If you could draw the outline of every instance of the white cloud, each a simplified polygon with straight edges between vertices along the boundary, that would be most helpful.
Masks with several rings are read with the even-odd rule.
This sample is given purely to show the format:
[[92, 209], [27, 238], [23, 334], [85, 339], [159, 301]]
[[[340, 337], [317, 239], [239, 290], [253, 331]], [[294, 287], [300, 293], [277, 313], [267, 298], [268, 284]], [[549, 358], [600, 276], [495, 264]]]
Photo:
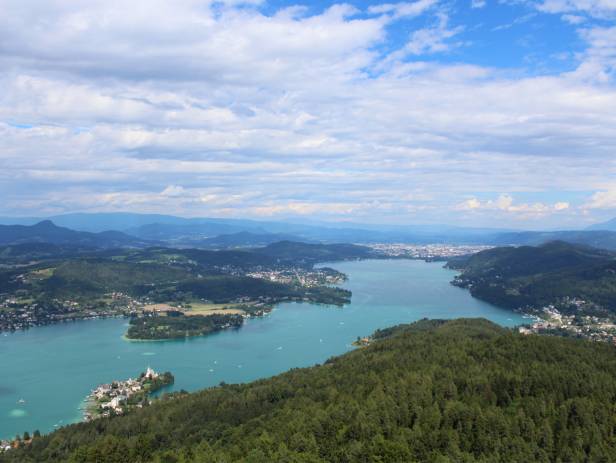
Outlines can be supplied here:
[[441, 12], [438, 16], [438, 23], [433, 27], [418, 30], [413, 32], [410, 40], [404, 48], [404, 53], [414, 55], [421, 55], [447, 51], [456, 46], [460, 46], [460, 43], [452, 43], [448, 40], [462, 32], [463, 27], [459, 26], [452, 28], [448, 27], [449, 18], [446, 14]]
[[161, 196], [174, 197], [183, 196], [185, 193], [185, 189], [181, 186], [173, 185], [169, 185], [161, 192]]
[[290, 201], [290, 202], [271, 204], [260, 205], [251, 208], [250, 212], [256, 216], [265, 217], [269, 217], [279, 215], [298, 215], [303, 216], [308, 215], [321, 214], [328, 215], [332, 214], [337, 215], [339, 214], [346, 215], [352, 214], [363, 208], [362, 204], [354, 203], [299, 201]]
[[374, 14], [391, 14], [394, 19], [414, 17], [422, 14], [437, 4], [439, 0], [418, 0], [414, 2], [404, 2], [375, 5], [369, 7], [367, 12]]
[[[286, 9], [267, 16], [256, 7], [235, 8], [230, 3], [212, 8], [208, 2], [159, 0], [128, 2], [94, 0], [86, 4], [55, 0], [33, 7], [28, 1], [0, 1], [7, 14], [0, 15], [0, 189], [5, 213], [24, 213], [25, 208], [49, 211], [123, 209], [205, 215], [266, 216], [304, 215], [396, 221], [449, 221], [452, 205], [469, 198], [462, 210], [493, 210], [509, 216], [528, 212], [547, 217], [575, 207], [530, 200], [521, 205], [506, 196], [488, 201], [478, 200], [500, 191], [601, 190], [616, 167], [616, 96], [607, 65], [612, 60], [613, 30], [585, 27], [582, 38], [590, 45], [577, 72], [546, 76], [511, 75], [488, 67], [423, 61], [423, 55], [446, 51], [461, 44], [462, 28], [450, 25], [448, 15], [432, 1], [405, 2], [372, 7], [369, 14], [341, 5], [313, 15], [300, 8]], [[383, 53], [378, 46], [387, 44], [389, 28], [393, 21], [422, 14], [428, 29], [409, 21], [410, 41], [403, 52]]]
[[532, 216], [542, 216], [569, 209], [570, 205], [568, 202], [557, 202], [553, 204], [546, 204], [541, 202], [529, 203], [515, 203], [513, 197], [509, 195], [504, 194], [493, 200], [480, 201], [476, 198], [471, 198], [460, 203], [454, 207], [455, 210], [480, 212], [485, 211], [493, 212], [494, 211], [513, 214], [525, 218]]
[[588, 47], [581, 56], [581, 63], [572, 75], [579, 79], [583, 79], [605, 84], [613, 82], [616, 77], [616, 26], [610, 27], [591, 26], [579, 29], [579, 33], [584, 41], [588, 44]]
[[554, 204], [554, 208], [556, 211], [560, 211], [564, 210], [569, 209], [570, 205], [568, 202], [558, 202]]
[[561, 16], [561, 19], [566, 22], [573, 25], [578, 25], [583, 23], [587, 20], [584, 16], [578, 15], [569, 14], [565, 14]]
[[594, 193], [588, 202], [584, 204], [583, 209], [616, 209], [616, 189], [609, 189], [611, 190], [599, 191]]
[[567, 13], [584, 12], [597, 17], [611, 17], [616, 11], [616, 1], [612, 0], [544, 0], [540, 3], [534, 5], [541, 11], [549, 13]]

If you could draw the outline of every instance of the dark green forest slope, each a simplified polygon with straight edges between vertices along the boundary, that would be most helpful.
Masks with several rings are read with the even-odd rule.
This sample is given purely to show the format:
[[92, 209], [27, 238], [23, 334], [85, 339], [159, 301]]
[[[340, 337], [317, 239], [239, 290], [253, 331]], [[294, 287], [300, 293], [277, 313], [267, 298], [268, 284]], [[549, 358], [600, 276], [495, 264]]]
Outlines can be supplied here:
[[35, 440], [29, 447], [0, 456], [0, 462], [278, 462], [584, 462], [616, 462], [616, 352], [613, 346], [551, 337], [518, 335], [484, 320], [426, 321], [379, 332], [372, 344], [312, 368], [296, 369], [273, 378], [242, 385], [225, 385], [185, 396], [168, 399], [126, 416], [69, 426]]
[[565, 298], [580, 298], [592, 302], [605, 311], [616, 313], [616, 253], [562, 242], [552, 242], [538, 247], [523, 246], [494, 248], [466, 257], [453, 259], [447, 264], [451, 267], [459, 269], [463, 272], [454, 280], [454, 284], [470, 289], [472, 295], [497, 305], [514, 309], [524, 307], [539, 307], [556, 302]]

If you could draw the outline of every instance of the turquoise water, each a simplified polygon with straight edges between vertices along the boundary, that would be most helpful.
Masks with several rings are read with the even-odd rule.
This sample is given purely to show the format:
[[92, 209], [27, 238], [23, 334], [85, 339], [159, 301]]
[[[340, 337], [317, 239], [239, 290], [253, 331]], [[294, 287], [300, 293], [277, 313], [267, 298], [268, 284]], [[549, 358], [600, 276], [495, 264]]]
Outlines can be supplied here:
[[134, 376], [149, 366], [159, 371], [172, 371], [176, 379], [174, 389], [194, 390], [216, 385], [222, 381], [229, 383], [248, 381], [277, 374], [291, 368], [313, 365], [352, 348], [351, 343], [357, 336], [370, 335], [375, 329], [424, 318], [484, 317], [503, 325], [521, 324], [524, 320], [518, 315], [472, 298], [468, 292], [449, 284], [455, 273], [442, 267], [441, 263], [404, 260], [379, 260], [328, 264], [350, 276], [344, 286], [353, 292], [352, 303], [344, 308], [306, 304], [281, 304], [267, 317], [248, 320], [241, 329], [188, 340], [159, 342], [129, 342], [122, 339], [127, 323], [125, 319], [93, 320], [34, 328], [27, 331], [0, 335], [0, 438], [12, 437], [18, 432], [38, 430], [44, 432], [81, 419], [80, 404], [91, 389], [101, 383]]

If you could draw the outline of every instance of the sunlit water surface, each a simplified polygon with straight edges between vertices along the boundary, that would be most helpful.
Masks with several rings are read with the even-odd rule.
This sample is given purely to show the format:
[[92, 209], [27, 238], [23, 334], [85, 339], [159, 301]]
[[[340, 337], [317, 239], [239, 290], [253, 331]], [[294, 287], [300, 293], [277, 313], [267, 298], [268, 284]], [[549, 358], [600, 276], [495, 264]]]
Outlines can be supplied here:
[[371, 334], [375, 329], [425, 318], [483, 317], [510, 327], [524, 322], [519, 315], [472, 298], [467, 291], [450, 285], [455, 272], [443, 268], [442, 264], [410, 260], [374, 260], [336, 263], [329, 265], [347, 274], [350, 279], [343, 286], [353, 292], [352, 303], [342, 308], [309, 304], [284, 303], [266, 317], [248, 320], [242, 328], [188, 340], [156, 342], [128, 342], [122, 338], [128, 320], [118, 318], [77, 322], [34, 328], [27, 331], [0, 335], [0, 438], [12, 437], [18, 432], [38, 430], [44, 432], [81, 419], [81, 403], [92, 388], [99, 384], [135, 376], [149, 366], [159, 371], [171, 371], [176, 377], [175, 385], [169, 390], [185, 389], [190, 391], [216, 385], [223, 381], [228, 383], [243, 382], [274, 375], [294, 367], [310, 366], [352, 349], [351, 343], [357, 337]]

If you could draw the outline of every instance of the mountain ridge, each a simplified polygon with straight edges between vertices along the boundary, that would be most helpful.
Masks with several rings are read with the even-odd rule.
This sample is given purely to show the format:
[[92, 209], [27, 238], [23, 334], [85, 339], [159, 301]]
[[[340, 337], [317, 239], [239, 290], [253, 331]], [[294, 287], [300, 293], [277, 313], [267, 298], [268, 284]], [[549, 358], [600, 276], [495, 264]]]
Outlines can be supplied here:
[[57, 245], [86, 246], [97, 248], [130, 247], [142, 247], [155, 244], [126, 234], [118, 231], [106, 231], [95, 233], [78, 231], [63, 227], [59, 227], [49, 220], [45, 220], [32, 225], [0, 225], [0, 246], [5, 246], [32, 243], [45, 243]]
[[550, 304], [563, 303], [560, 310], [566, 313], [576, 313], [576, 305], [562, 302], [580, 298], [595, 308], [597, 313], [616, 312], [616, 252], [563, 242], [555, 241], [538, 246], [500, 247], [486, 250], [470, 256], [451, 259], [448, 263], [449, 267], [461, 270], [461, 274], [454, 279], [454, 284], [470, 289], [472, 295], [496, 305], [513, 309], [522, 309], [527, 308], [535, 310]]

